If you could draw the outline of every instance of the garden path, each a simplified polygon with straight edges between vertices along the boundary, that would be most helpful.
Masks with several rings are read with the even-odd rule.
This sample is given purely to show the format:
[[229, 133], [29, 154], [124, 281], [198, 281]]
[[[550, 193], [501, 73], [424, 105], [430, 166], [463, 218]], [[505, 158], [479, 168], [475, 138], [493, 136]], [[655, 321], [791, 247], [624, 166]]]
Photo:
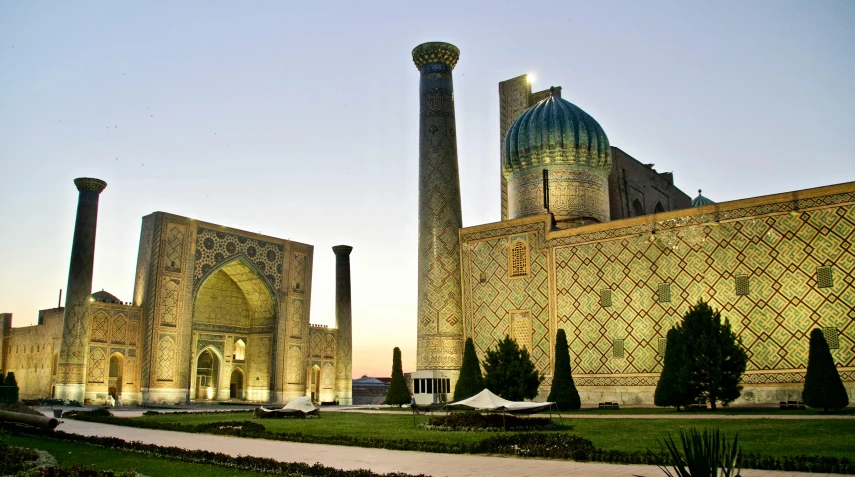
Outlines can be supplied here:
[[[144, 429], [70, 420], [64, 420], [57, 429], [86, 436], [112, 437], [162, 446], [173, 446], [191, 450], [204, 450], [236, 456], [241, 455], [270, 458], [285, 462], [321, 463], [326, 466], [342, 469], [369, 469], [377, 473], [401, 472], [436, 476], [471, 477], [511, 475], [516, 477], [554, 475], [570, 476], [621, 477], [641, 476], [651, 477], [664, 475], [655, 466], [584, 463], [569, 461], [466, 455], [441, 454], [287, 442]], [[816, 474], [755, 470], [743, 470], [742, 477], [840, 477], [840, 474]]]

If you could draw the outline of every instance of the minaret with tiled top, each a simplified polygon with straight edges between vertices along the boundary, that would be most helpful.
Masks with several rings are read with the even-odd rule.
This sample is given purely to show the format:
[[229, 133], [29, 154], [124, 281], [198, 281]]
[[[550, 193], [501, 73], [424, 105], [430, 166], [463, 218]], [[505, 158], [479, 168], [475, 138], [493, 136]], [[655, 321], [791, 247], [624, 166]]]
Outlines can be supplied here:
[[461, 307], [460, 252], [458, 232], [462, 224], [452, 73], [460, 54], [459, 48], [447, 43], [432, 42], [418, 45], [411, 54], [420, 74], [419, 182], [418, 295], [418, 318], [417, 369], [421, 371], [436, 370], [458, 371], [462, 355], [463, 327]]
[[107, 187], [106, 181], [92, 178], [76, 178], [74, 182], [79, 192], [78, 204], [72, 246], [65, 305], [62, 338], [60, 345], [55, 398], [71, 400], [83, 403], [85, 399], [87, 349], [89, 336], [89, 310], [93, 272], [97, 216], [100, 193]]

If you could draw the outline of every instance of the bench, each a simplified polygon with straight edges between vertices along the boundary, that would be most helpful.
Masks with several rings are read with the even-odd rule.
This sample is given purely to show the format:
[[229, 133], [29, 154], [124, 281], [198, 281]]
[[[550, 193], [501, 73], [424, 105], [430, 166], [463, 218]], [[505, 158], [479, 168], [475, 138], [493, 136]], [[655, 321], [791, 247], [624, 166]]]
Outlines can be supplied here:
[[605, 409], [618, 410], [619, 408], [619, 403], [615, 402], [602, 402], [598, 404], [598, 409]]
[[780, 401], [779, 405], [780, 409], [795, 409], [802, 410], [806, 408], [803, 402], [799, 401]]

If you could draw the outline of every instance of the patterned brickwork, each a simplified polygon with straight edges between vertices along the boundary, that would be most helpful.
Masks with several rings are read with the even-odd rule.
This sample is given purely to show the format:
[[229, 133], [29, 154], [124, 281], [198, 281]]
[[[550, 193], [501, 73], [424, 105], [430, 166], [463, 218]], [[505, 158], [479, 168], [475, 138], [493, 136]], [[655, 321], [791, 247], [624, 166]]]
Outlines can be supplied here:
[[272, 289], [277, 290], [281, 289], [282, 281], [282, 266], [284, 249], [283, 245], [259, 240], [245, 236], [216, 231], [200, 227], [197, 234], [197, 240], [194, 275], [194, 286], [198, 287], [205, 276], [222, 264], [240, 256], [252, 264], [256, 269], [269, 283]]
[[58, 397], [82, 401], [85, 387], [84, 375], [90, 322], [89, 309], [94, 261], [96, 228], [99, 196], [106, 186], [105, 181], [89, 178], [79, 178], [74, 180], [79, 194], [66, 293], [63, 333], [60, 349], [57, 383], [73, 386], [62, 390]]
[[[801, 194], [801, 199], [774, 201], [749, 200], [744, 207], [687, 210], [687, 216], [655, 222], [627, 221], [609, 227], [591, 226], [592, 232], [560, 233], [545, 239], [544, 222], [532, 220], [503, 227], [484, 227], [460, 232], [468, 258], [463, 265], [468, 333], [474, 335], [479, 353], [508, 328], [501, 321], [511, 309], [527, 309], [520, 301], [553, 295], [555, 329], [566, 329], [578, 385], [587, 386], [654, 386], [660, 370], [665, 333], [697, 299], [707, 300], [727, 317], [749, 353], [748, 371], [743, 380], [745, 384], [785, 384], [802, 382], [807, 360], [809, 332], [815, 328], [835, 329], [840, 347], [832, 351], [844, 381], [852, 382], [855, 359], [855, 244], [855, 194], [836, 190], [830, 194]], [[502, 238], [528, 231], [536, 249], [551, 248], [553, 262], [545, 266], [552, 278], [514, 292], [512, 282], [493, 291], [479, 281], [480, 272], [487, 271], [487, 285], [496, 277], [491, 268], [501, 264]], [[828, 266], [835, 277], [829, 288], [820, 288], [817, 270]], [[611, 306], [603, 306], [603, 289], [611, 294]], [[616, 351], [616, 340], [623, 340], [623, 358]], [[490, 253], [481, 249], [488, 245], [497, 249]]]
[[175, 352], [176, 350], [174, 337], [169, 336], [161, 336], [158, 344], [157, 353], [156, 379], [159, 381], [172, 381], [174, 374]]
[[89, 360], [87, 364], [87, 380], [91, 383], [103, 383], [105, 375], [105, 351], [101, 348], [92, 348], [89, 355]]
[[[419, 232], [418, 247], [418, 319], [417, 366], [418, 370], [439, 369], [458, 370], [461, 358], [463, 326], [461, 304], [459, 240], [458, 231], [462, 223], [452, 77], [452, 70], [456, 62], [437, 57], [435, 61], [428, 56], [417, 55], [425, 44], [414, 49], [413, 57], [420, 70]], [[456, 47], [448, 45], [443, 51], [457, 51]]]
[[[531, 88], [527, 75], [524, 75], [505, 81], [499, 83], [500, 111], [500, 138], [499, 151], [503, 149], [505, 136], [513, 121], [520, 115], [530, 106]], [[508, 220], [508, 206], [507, 181], [500, 168], [500, 185], [501, 219]], [[500, 152], [499, 163], [501, 167], [502, 162], [501, 153]]]
[[[528, 315], [530, 319], [530, 352], [540, 372], [551, 374], [550, 360], [551, 352], [550, 324], [548, 290], [548, 257], [545, 251], [537, 251], [533, 245], [538, 242], [533, 236], [529, 238], [530, 274], [527, 278], [510, 278], [508, 270], [509, 263], [509, 237], [467, 243], [464, 248], [465, 256], [463, 271], [464, 287], [469, 290], [464, 303], [467, 319], [466, 333], [473, 338], [479, 358], [483, 360], [486, 350], [495, 346], [503, 336], [512, 335], [511, 320], [514, 315]], [[487, 276], [483, 284], [480, 279], [481, 272]]]
[[303, 359], [300, 347], [296, 346], [290, 346], [288, 352], [287, 375], [287, 384], [300, 384], [302, 381], [302, 369]]

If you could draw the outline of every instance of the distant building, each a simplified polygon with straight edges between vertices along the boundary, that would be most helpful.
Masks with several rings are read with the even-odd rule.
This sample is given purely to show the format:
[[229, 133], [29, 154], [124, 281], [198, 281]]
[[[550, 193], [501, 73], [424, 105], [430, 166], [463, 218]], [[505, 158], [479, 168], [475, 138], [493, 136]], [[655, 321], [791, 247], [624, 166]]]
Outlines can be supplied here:
[[128, 304], [106, 291], [91, 293], [91, 284], [98, 196], [107, 184], [97, 179], [76, 179], [80, 195], [65, 306], [41, 311], [36, 326], [12, 328], [12, 314], [0, 314], [0, 370], [15, 372], [22, 398], [58, 398], [104, 404], [111, 395], [118, 403], [182, 403], [190, 401], [241, 400], [255, 402], [285, 402], [304, 395], [321, 402], [351, 403], [351, 331], [349, 246], [332, 247], [336, 257], [336, 328], [309, 324], [314, 246], [225, 227], [158, 211], [143, 218], [133, 299]]
[[363, 375], [361, 378], [353, 380], [352, 386], [353, 392], [353, 405], [383, 404], [390, 384], [391, 378], [376, 378]]

